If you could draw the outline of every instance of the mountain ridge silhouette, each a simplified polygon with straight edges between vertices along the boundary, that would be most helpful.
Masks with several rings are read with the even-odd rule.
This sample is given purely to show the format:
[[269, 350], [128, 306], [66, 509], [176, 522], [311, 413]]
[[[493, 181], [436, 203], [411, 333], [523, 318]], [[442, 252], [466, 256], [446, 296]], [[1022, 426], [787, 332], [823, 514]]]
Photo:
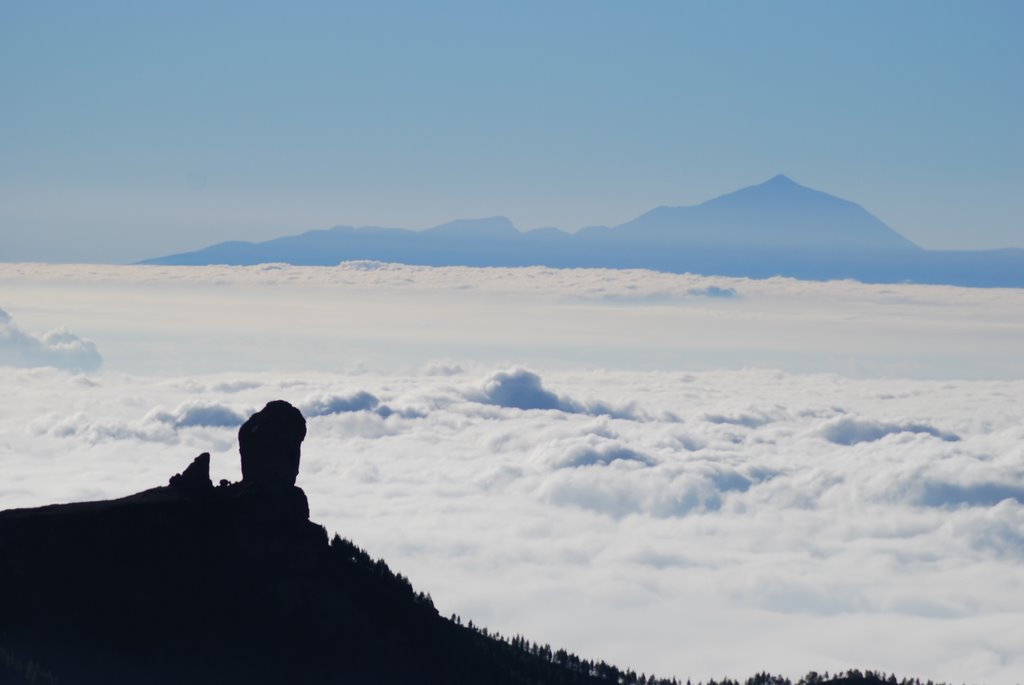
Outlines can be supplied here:
[[852, 279], [872, 283], [910, 282], [981, 287], [1024, 287], [1024, 249], [968, 251], [939, 251], [922, 249], [856, 203], [801, 185], [781, 174], [762, 183], [740, 189], [691, 206], [660, 206], [618, 226], [589, 226], [572, 234], [550, 226], [522, 233], [507, 217], [459, 219], [419, 231], [404, 228], [336, 226], [260, 242], [227, 241], [193, 251], [144, 260], [141, 265], [251, 265], [265, 263], [330, 266], [346, 261], [366, 260], [428, 266], [596, 268], [639, 268], [665, 272], [760, 278], [783, 276], [811, 280]]
[[632, 240], [639, 231], [649, 240], [695, 246], [747, 247], [776, 248], [781, 247], [804, 248], [810, 247], [865, 250], [922, 250], [919, 246], [908, 240], [857, 204], [801, 185], [780, 174], [767, 181], [719, 196], [696, 205], [680, 206], [661, 206], [610, 230], [621, 235], [628, 231]]

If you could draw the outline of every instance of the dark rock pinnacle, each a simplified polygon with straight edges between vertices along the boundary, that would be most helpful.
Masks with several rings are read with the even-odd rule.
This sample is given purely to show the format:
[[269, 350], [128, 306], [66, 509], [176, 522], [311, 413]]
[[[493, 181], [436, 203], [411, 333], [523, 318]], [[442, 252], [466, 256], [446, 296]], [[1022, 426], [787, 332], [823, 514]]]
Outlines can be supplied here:
[[213, 485], [209, 475], [210, 463], [210, 453], [202, 453], [194, 459], [192, 463], [181, 473], [171, 477], [169, 485], [189, 494], [202, 494], [212, 489]]
[[276, 487], [286, 487], [295, 485], [299, 467], [301, 444], [306, 434], [305, 420], [300, 411], [286, 401], [278, 400], [268, 403], [263, 409], [250, 417], [241, 427], [238, 434], [243, 483], [252, 483]]

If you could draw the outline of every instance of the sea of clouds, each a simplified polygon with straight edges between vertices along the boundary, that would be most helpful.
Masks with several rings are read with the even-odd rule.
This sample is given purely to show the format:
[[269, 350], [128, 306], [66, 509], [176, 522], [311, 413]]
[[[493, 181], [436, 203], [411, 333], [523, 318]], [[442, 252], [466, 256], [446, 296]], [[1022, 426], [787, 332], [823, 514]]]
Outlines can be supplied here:
[[[1018, 351], [1024, 347], [1024, 293], [1019, 291], [709, 278], [628, 271], [520, 269], [438, 269], [359, 263], [336, 267], [169, 268], [0, 265], [4, 317], [0, 347], [0, 509], [125, 495], [164, 483], [201, 451], [211, 451], [213, 479], [239, 479], [236, 433], [239, 423], [270, 399], [288, 399], [305, 413], [309, 427], [299, 480], [309, 497], [313, 519], [366, 547], [431, 595], [441, 612], [642, 671], [700, 679], [768, 670], [789, 674], [859, 667], [956, 682], [1017, 683], [1024, 670], [1024, 383]], [[45, 331], [66, 325], [80, 352], [48, 352]], [[37, 351], [34, 357], [10, 352], [19, 346]]]

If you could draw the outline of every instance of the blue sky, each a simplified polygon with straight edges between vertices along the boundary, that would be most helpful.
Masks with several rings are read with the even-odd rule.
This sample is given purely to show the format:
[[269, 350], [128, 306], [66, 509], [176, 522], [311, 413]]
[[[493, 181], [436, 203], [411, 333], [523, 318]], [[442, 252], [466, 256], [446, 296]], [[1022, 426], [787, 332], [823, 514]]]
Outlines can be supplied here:
[[233, 238], [255, 240], [343, 223], [424, 227], [458, 217], [506, 214], [521, 228], [621, 223], [658, 204], [692, 204], [783, 172], [801, 183], [859, 202], [909, 238], [930, 249], [1024, 247], [1024, 133], [1024, 5], [1012, 2], [675, 2], [179, 3], [5, 3], [0, 9], [0, 259], [127, 261]]

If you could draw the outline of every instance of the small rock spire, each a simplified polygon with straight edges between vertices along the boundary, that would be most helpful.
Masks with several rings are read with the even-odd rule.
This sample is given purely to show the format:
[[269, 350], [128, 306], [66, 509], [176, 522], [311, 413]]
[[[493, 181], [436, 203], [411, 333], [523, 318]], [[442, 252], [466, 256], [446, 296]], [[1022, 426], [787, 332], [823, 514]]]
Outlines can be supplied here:
[[209, 474], [210, 464], [210, 454], [204, 452], [195, 458], [191, 464], [180, 474], [173, 475], [168, 483], [172, 486], [190, 494], [201, 494], [213, 489]]

